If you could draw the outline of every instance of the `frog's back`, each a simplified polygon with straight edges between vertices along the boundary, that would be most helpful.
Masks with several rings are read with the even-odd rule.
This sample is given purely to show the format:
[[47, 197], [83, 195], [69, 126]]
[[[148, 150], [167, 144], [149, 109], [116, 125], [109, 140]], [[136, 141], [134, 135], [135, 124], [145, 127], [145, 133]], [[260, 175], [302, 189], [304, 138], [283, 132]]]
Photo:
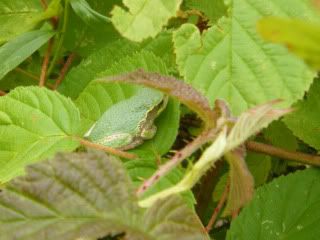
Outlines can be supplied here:
[[90, 133], [88, 138], [93, 141], [98, 141], [104, 137], [116, 134], [120, 134], [133, 133], [136, 129], [140, 122], [145, 116], [150, 108], [151, 108], [156, 104], [161, 102], [163, 95], [161, 92], [151, 89], [147, 88], [143, 88], [138, 91], [136, 95], [126, 100], [120, 102], [114, 105], [107, 110], [96, 123]]

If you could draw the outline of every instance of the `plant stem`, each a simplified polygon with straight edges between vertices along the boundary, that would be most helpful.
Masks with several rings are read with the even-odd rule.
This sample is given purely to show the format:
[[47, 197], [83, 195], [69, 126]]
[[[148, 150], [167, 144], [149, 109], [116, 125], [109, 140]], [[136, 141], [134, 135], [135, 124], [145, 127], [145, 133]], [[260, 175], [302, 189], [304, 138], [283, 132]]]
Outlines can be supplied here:
[[218, 203], [218, 204], [214, 210], [212, 215], [207, 226], [206, 227], [206, 231], [209, 232], [211, 231], [212, 227], [213, 227], [216, 220], [223, 206], [227, 199], [230, 187], [230, 182], [228, 181], [226, 185], [223, 193]]
[[153, 185], [162, 177], [164, 176], [179, 164], [186, 158], [188, 157], [197, 150], [204, 144], [209, 141], [213, 139], [213, 138], [216, 134], [216, 129], [211, 129], [213, 130], [206, 131], [201, 134], [193, 141], [181, 150], [177, 152], [176, 153], [170, 160], [161, 166], [159, 168], [150, 178], [144, 181], [142, 185], [138, 188], [137, 192], [137, 196], [142, 194]]
[[45, 55], [44, 58], [41, 70], [41, 73], [39, 82], [39, 86], [42, 87], [45, 85], [45, 84], [47, 73], [48, 66], [51, 53], [53, 45], [53, 39], [52, 37], [49, 41], [47, 50]]
[[97, 150], [101, 150], [111, 154], [114, 155], [124, 158], [129, 159], [133, 159], [137, 157], [135, 154], [129, 153], [113, 148], [105, 146], [98, 144], [93, 143], [84, 139], [79, 138], [80, 139], [76, 139], [79, 140], [81, 144], [87, 147], [92, 148]]
[[305, 164], [313, 165], [316, 166], [320, 166], [320, 156], [303, 153], [302, 152], [290, 151], [280, 148], [269, 145], [262, 143], [252, 141], [248, 141], [245, 146], [249, 149], [248, 150], [273, 156], [278, 157], [284, 159], [291, 160]]
[[56, 81], [53, 87], [53, 90], [56, 90], [63, 80], [66, 74], [74, 59], [76, 55], [77, 54], [74, 53], [70, 54], [63, 67], [60, 72], [59, 76]]
[[64, 14], [63, 21], [59, 26], [60, 29], [58, 30], [59, 34], [57, 46], [55, 50], [55, 53], [49, 67], [48, 74], [50, 76], [56, 63], [62, 49], [64, 40], [65, 34], [67, 28], [69, 15], [69, 1], [67, 0], [65, 0], [64, 10]]

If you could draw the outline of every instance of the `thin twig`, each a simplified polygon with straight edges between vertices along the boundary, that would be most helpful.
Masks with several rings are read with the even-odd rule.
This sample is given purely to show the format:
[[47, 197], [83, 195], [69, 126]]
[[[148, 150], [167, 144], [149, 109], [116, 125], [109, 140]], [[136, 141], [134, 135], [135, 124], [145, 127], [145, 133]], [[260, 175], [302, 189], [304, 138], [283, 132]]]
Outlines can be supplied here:
[[0, 91], [0, 96], [5, 96], [7, 93], [1, 90]]
[[213, 129], [209, 131], [206, 131], [200, 135], [193, 141], [184, 148], [176, 153], [170, 160], [161, 166], [159, 168], [150, 178], [144, 181], [142, 185], [138, 188], [137, 192], [137, 196], [142, 194], [153, 185], [162, 177], [166, 175], [168, 173], [179, 164], [186, 158], [188, 157], [197, 150], [204, 144], [209, 141], [212, 140], [216, 133], [216, 129]]
[[313, 165], [316, 166], [320, 166], [320, 156], [318, 155], [313, 155], [300, 152], [293, 151], [289, 151], [281, 148], [276, 147], [262, 143], [252, 141], [248, 141], [245, 146], [249, 149], [248, 150], [273, 156], [278, 157], [284, 159], [291, 160], [305, 164]]
[[47, 0], [40, 0], [40, 2], [43, 8], [45, 9], [49, 6], [48, 5], [46, 1]]
[[68, 70], [72, 63], [75, 58], [76, 54], [75, 53], [71, 53], [73, 54], [70, 54], [64, 65], [61, 70], [59, 76], [56, 81], [53, 87], [53, 90], [56, 90], [63, 80]]
[[[57, 16], [53, 16], [50, 20], [52, 25], [55, 30], [58, 24], [58, 18]], [[48, 4], [46, 0], [40, 0], [40, 4], [41, 3], [43, 9], [46, 10], [48, 8]]]
[[21, 68], [17, 67], [16, 69], [15, 67], [15, 71], [16, 71], [23, 74], [32, 79], [37, 81], [37, 82], [39, 81], [39, 77], [31, 73], [26, 71]]
[[129, 153], [113, 148], [105, 146], [98, 144], [93, 143], [89, 141], [82, 139], [76, 139], [79, 140], [81, 144], [87, 147], [92, 148], [97, 150], [101, 150], [111, 154], [114, 155], [124, 158], [129, 159], [133, 159], [137, 157], [135, 154]]
[[51, 53], [53, 45], [53, 39], [52, 37], [49, 41], [47, 49], [43, 62], [41, 70], [41, 72], [39, 84], [40, 87], [43, 87], [45, 84], [46, 79], [47, 75], [48, 66]]
[[212, 215], [210, 219], [208, 225], [207, 223], [206, 230], [208, 232], [210, 232], [223, 206], [227, 199], [229, 192], [230, 186], [230, 182], [228, 181], [225, 187], [224, 192], [223, 192], [221, 197], [218, 203], [218, 204], [214, 210]]

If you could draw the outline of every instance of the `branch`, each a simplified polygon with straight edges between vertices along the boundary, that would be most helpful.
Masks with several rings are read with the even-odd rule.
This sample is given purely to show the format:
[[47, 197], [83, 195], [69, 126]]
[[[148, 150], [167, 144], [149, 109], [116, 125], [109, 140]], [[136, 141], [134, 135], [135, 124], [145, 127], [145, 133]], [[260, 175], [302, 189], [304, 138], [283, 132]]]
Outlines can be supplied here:
[[63, 80], [64, 79], [67, 72], [72, 63], [75, 58], [76, 54], [75, 53], [71, 53], [73, 54], [70, 54], [64, 65], [61, 70], [59, 76], [56, 81], [53, 87], [53, 90], [56, 90]]
[[129, 153], [113, 148], [98, 144], [93, 143], [89, 141], [79, 138], [76, 139], [79, 140], [81, 144], [87, 147], [92, 148], [97, 150], [101, 150], [111, 154], [114, 155], [124, 158], [128, 159], [132, 159], [136, 158], [136, 155], [131, 153]]
[[254, 152], [261, 153], [277, 157], [284, 159], [291, 160], [305, 164], [313, 165], [316, 166], [320, 166], [320, 156], [318, 155], [313, 155], [300, 152], [292, 151], [290, 151], [280, 148], [265, 144], [252, 141], [248, 141], [246, 144], [247, 149]]
[[138, 188], [137, 192], [137, 196], [142, 194], [148, 189], [156, 183], [160, 178], [164, 176], [168, 173], [179, 164], [186, 158], [188, 157], [197, 150], [204, 144], [213, 139], [213, 138], [216, 134], [216, 129], [211, 129], [213, 130], [206, 131], [201, 134], [193, 141], [181, 150], [177, 152], [176, 153], [170, 160], [161, 166], [159, 168], [150, 178], [144, 181], [142, 185]]
[[45, 85], [45, 81], [46, 81], [48, 66], [50, 57], [53, 45], [53, 39], [52, 37], [49, 41], [48, 46], [43, 62], [41, 70], [40, 80], [39, 82], [39, 86], [42, 87]]
[[227, 199], [230, 188], [230, 182], [228, 181], [226, 185], [223, 193], [218, 203], [218, 204], [214, 210], [212, 215], [207, 226], [206, 227], [206, 231], [209, 232], [210, 232], [223, 206]]

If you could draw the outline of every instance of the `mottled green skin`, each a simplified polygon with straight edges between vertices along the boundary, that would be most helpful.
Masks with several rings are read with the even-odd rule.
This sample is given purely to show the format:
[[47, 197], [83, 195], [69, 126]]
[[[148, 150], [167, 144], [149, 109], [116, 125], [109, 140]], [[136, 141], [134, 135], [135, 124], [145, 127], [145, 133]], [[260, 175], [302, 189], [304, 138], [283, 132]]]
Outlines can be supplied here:
[[88, 132], [86, 135], [89, 140], [95, 143], [124, 150], [133, 148], [142, 143], [144, 140], [153, 138], [156, 132], [156, 126], [154, 125], [154, 121], [159, 115], [165, 107], [167, 102], [167, 96], [160, 92], [149, 88], [142, 88], [132, 97], [126, 100], [120, 102], [114, 105], [107, 110]]

